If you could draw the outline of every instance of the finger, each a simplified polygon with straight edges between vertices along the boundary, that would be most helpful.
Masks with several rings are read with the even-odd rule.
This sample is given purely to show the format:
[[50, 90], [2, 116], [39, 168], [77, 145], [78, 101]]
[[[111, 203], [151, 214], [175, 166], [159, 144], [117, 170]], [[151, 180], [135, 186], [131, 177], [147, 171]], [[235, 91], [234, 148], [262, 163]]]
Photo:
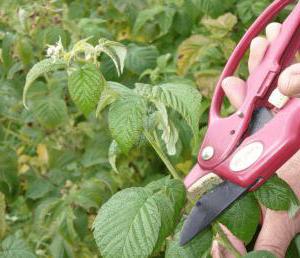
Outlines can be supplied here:
[[[290, 158], [288, 162], [287, 162], [276, 172], [280, 178], [286, 181], [293, 190], [298, 197], [300, 198], [300, 179], [299, 181], [300, 170], [299, 166], [300, 162], [300, 151], [298, 151]], [[299, 231], [300, 229], [300, 224], [299, 226]]]
[[216, 240], [214, 240], [212, 244], [211, 255], [214, 258], [230, 258], [225, 255], [227, 254], [224, 254], [224, 247], [220, 245], [220, 243]]
[[[285, 95], [290, 96], [296, 96], [300, 94], [300, 64], [296, 64], [291, 66], [284, 71], [281, 75], [279, 79], [279, 88], [281, 92]], [[282, 24], [278, 23], [270, 23], [266, 28], [266, 35], [269, 42], [270, 42], [277, 38], [280, 32]]]
[[[300, 214], [298, 213], [294, 218], [290, 218], [287, 212], [281, 212], [277, 211], [267, 210], [264, 217], [263, 225], [255, 246], [255, 250], [266, 250], [270, 251], [275, 254], [279, 257], [284, 257], [287, 249], [294, 236], [300, 232]], [[289, 184], [295, 192], [298, 197], [300, 196], [300, 183], [298, 179], [299, 177], [299, 173], [300, 151], [298, 151], [292, 158], [277, 171], [277, 174]]]
[[272, 42], [273, 41], [278, 37], [281, 30], [282, 25], [279, 23], [273, 22], [275, 23], [270, 23], [266, 28], [266, 37], [269, 42]]
[[[252, 72], [255, 68], [262, 60], [269, 45], [269, 42], [275, 39], [278, 35], [280, 31], [281, 27], [281, 23], [272, 23], [267, 26], [266, 31], [267, 39], [260, 37], [255, 38], [252, 42], [250, 48], [249, 67], [249, 71]], [[223, 81], [222, 86], [226, 95], [234, 107], [239, 108], [242, 104], [246, 94], [245, 82], [238, 78], [234, 77], [228, 77]]]
[[256, 67], [260, 64], [264, 56], [269, 45], [269, 41], [266, 38], [262, 37], [257, 37], [253, 39], [250, 46], [250, 52], [248, 64], [249, 72], [252, 73]]
[[282, 93], [287, 96], [291, 96], [289, 97], [295, 96], [299, 97], [300, 93], [300, 63], [292, 65], [283, 71], [280, 76], [278, 82], [278, 87], [281, 92]]
[[[228, 228], [221, 224], [220, 225], [221, 227], [226, 236], [230, 242], [236, 250], [238, 252], [242, 255], [246, 254], [247, 251], [246, 250], [244, 243], [231, 233], [229, 229], [228, 231]], [[233, 258], [236, 256], [235, 255], [225, 248], [216, 240], [214, 240], [213, 243], [211, 253], [213, 258]]]
[[266, 28], [266, 36], [267, 38], [262, 37], [258, 37], [254, 38], [252, 42], [250, 47], [249, 66], [249, 72], [252, 73], [252, 72], [261, 62], [265, 54], [270, 42], [277, 38], [280, 32], [281, 28], [281, 24], [279, 23], [270, 23]]
[[224, 79], [222, 83], [222, 87], [231, 104], [236, 108], [239, 108], [242, 104], [246, 95], [246, 83], [242, 80], [240, 78], [234, 77], [228, 77]]
[[[299, 199], [300, 197], [300, 186], [299, 173], [300, 155], [300, 151], [299, 151], [287, 162], [276, 172], [280, 178], [287, 182], [294, 192]], [[292, 226], [291, 230], [295, 233], [295, 234], [300, 232], [300, 213], [298, 212], [291, 220]]]
[[223, 231], [236, 250], [241, 254], [243, 255], [247, 253], [244, 243], [234, 235], [231, 232], [227, 227], [222, 224], [220, 224], [221, 227]]
[[288, 216], [287, 212], [281, 212], [277, 211], [267, 210], [267, 212], [264, 220], [263, 225], [254, 248], [256, 250], [265, 250], [269, 251], [273, 253], [278, 257], [284, 257], [288, 247], [295, 235], [295, 230], [291, 227], [293, 227], [292, 223]]

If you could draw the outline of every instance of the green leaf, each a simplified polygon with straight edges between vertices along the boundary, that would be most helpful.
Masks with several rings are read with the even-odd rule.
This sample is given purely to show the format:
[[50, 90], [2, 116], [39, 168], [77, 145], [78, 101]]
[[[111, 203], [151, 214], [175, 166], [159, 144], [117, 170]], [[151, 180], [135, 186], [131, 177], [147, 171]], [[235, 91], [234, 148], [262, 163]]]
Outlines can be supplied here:
[[227, 13], [215, 19], [214, 19], [207, 17], [203, 18], [201, 22], [210, 32], [214, 38], [222, 39], [227, 36], [228, 33], [233, 30], [234, 27], [237, 23], [237, 17], [230, 13]]
[[109, 148], [108, 157], [109, 162], [111, 166], [115, 172], [119, 173], [119, 171], [118, 171], [116, 163], [118, 155], [120, 154], [120, 150], [118, 146], [116, 141], [112, 141]]
[[154, 193], [155, 193], [154, 197], [157, 203], [158, 207], [160, 211], [161, 217], [162, 222], [158, 240], [156, 246], [155, 250], [160, 250], [161, 246], [165, 240], [173, 231], [176, 224], [179, 220], [181, 211], [185, 203], [186, 191], [182, 181], [174, 179], [170, 179], [170, 177], [165, 177], [160, 180], [152, 182], [145, 187]]
[[109, 80], [108, 84], [111, 89], [115, 92], [120, 95], [132, 95], [132, 89], [129, 88], [119, 83], [110, 81]]
[[54, 238], [49, 248], [50, 251], [52, 256], [56, 258], [64, 258], [66, 257], [71, 258], [75, 258], [75, 256], [72, 249], [72, 245], [67, 241], [59, 234], [57, 234]]
[[128, 54], [126, 59], [125, 66], [128, 69], [132, 72], [136, 74], [140, 74], [147, 69], [152, 69], [156, 67], [156, 59], [158, 58], [159, 54], [159, 53], [156, 47], [152, 46], [139, 46], [131, 45], [128, 50]]
[[16, 49], [19, 57], [24, 65], [25, 66], [29, 65], [33, 57], [33, 48], [31, 44], [31, 42], [28, 37], [24, 37], [19, 39], [18, 40], [16, 45]]
[[22, 239], [14, 236], [8, 236], [1, 244], [0, 254], [0, 258], [36, 258], [36, 256], [33, 252], [29, 247], [27, 243]]
[[98, 179], [91, 179], [84, 182], [83, 183], [80, 190], [75, 194], [74, 199], [75, 204], [80, 206], [84, 208], [85, 210], [89, 210], [91, 208], [99, 208], [100, 205], [103, 199], [103, 183]]
[[158, 124], [158, 129], [162, 131], [162, 135], [161, 137], [166, 146], [167, 152], [170, 156], [176, 154], [176, 144], [179, 138], [178, 132], [174, 124], [169, 119], [168, 115], [167, 110], [164, 104], [160, 102], [156, 102], [155, 105], [157, 109], [157, 112], [155, 113], [157, 122]]
[[106, 54], [112, 59], [114, 63], [117, 70], [118, 75], [120, 76], [123, 71], [125, 59], [127, 54], [127, 48], [123, 45], [117, 42], [112, 41], [105, 39], [100, 39], [97, 46], [95, 48], [98, 53], [104, 52]]
[[11, 80], [13, 79], [15, 74], [23, 70], [24, 68], [23, 64], [20, 62], [18, 62], [13, 65], [11, 67], [8, 72], [7, 77], [7, 79]]
[[276, 256], [270, 252], [268, 251], [255, 251], [251, 252], [247, 254], [244, 256], [242, 257], [245, 258], [276, 258]]
[[49, 96], [47, 96], [35, 102], [32, 109], [34, 115], [37, 119], [44, 127], [49, 128], [54, 128], [60, 125], [64, 122], [66, 122], [68, 116], [67, 109], [66, 105], [64, 101], [55, 97]]
[[209, 69], [211, 70], [203, 70], [196, 73], [195, 76], [198, 88], [203, 95], [207, 97], [211, 97], [213, 94], [215, 87], [220, 75], [220, 71], [218, 70], [213, 70]]
[[165, 258], [195, 258], [202, 257], [209, 252], [212, 244], [213, 236], [212, 231], [209, 229], [205, 230], [200, 233], [192, 240], [187, 244], [183, 246], [179, 246], [179, 240], [182, 227], [183, 223], [183, 220], [178, 226], [176, 230], [176, 233], [172, 240], [168, 240], [167, 242], [167, 246]]
[[12, 51], [14, 43], [15, 38], [13, 34], [7, 32], [2, 40], [2, 50], [1, 57], [2, 55], [3, 64], [5, 71], [8, 71], [12, 64], [13, 60], [12, 55]]
[[160, 212], [151, 191], [141, 188], [129, 188], [117, 193], [107, 202], [102, 206], [98, 214], [94, 223], [94, 236], [101, 253], [105, 258], [134, 257], [148, 257], [152, 252], [158, 239], [161, 222]]
[[164, 35], [168, 33], [170, 28], [172, 24], [175, 13], [175, 9], [169, 7], [163, 6], [155, 6], [150, 9], [142, 10], [138, 15], [133, 28], [133, 32], [134, 34], [138, 34], [141, 32], [147, 32], [147, 28], [155, 28], [155, 24], [159, 27], [159, 31], [153, 30], [152, 31], [153, 33], [150, 38], [146, 33], [146, 35], [147, 39], [151, 41]]
[[175, 220], [179, 216], [180, 212], [183, 207], [185, 203], [186, 194], [186, 190], [181, 180], [174, 179], [170, 179], [170, 177], [165, 177], [160, 180], [156, 181], [155, 181], [147, 185], [146, 188], [152, 191], [153, 192], [161, 191], [163, 189], [164, 193], [170, 200], [175, 209], [175, 214], [174, 212]]
[[116, 92], [110, 88], [106, 87], [102, 93], [99, 101], [97, 106], [96, 113], [96, 117], [99, 117], [101, 112], [108, 106], [114, 102], [118, 97], [118, 93]]
[[[96, 165], [100, 165], [107, 164], [107, 150], [109, 147], [109, 143], [111, 139], [109, 135], [109, 132], [105, 130], [96, 134], [95, 133], [91, 127], [90, 129], [90, 124], [88, 123], [84, 123], [80, 124], [81, 127], [83, 132], [86, 132], [86, 136], [87, 135], [91, 137], [89, 141], [86, 145], [84, 154], [81, 158], [80, 163], [86, 168], [92, 167]], [[98, 147], [101, 146], [100, 148]]]
[[30, 184], [29, 183], [28, 189], [26, 193], [27, 198], [29, 198], [35, 200], [46, 196], [46, 194], [53, 190], [53, 186], [48, 180], [41, 178], [37, 178], [35, 181]]
[[250, 24], [266, 7], [270, 2], [271, 1], [266, 0], [256, 1], [254, 2], [250, 0], [244, 0], [237, 3], [237, 11], [238, 15], [242, 22], [246, 25], [250, 25]]
[[102, 91], [104, 90], [105, 80], [100, 72], [95, 65], [87, 64], [82, 67], [77, 69], [73, 72], [71, 74], [68, 79], [68, 88], [72, 99], [76, 105], [86, 116], [94, 109], [98, 102]]
[[161, 70], [167, 70], [167, 67], [170, 62], [170, 60], [172, 57], [172, 56], [169, 52], [168, 54], [162, 55], [157, 58], [157, 68]]
[[87, 41], [89, 41], [91, 37], [90, 37], [78, 41], [75, 43], [70, 53], [71, 54], [64, 58], [68, 60], [68, 64], [69, 63], [74, 59], [76, 60], [79, 56], [79, 61], [84, 55], [84, 59], [87, 60], [92, 60], [95, 64], [96, 60], [95, 60], [97, 57], [96, 52], [94, 46]]
[[76, 207], [74, 210], [74, 214], [76, 218], [75, 218], [74, 222], [74, 226], [76, 230], [78, 237], [79, 235], [80, 240], [82, 240], [86, 239], [86, 236], [89, 235], [89, 213], [88, 213], [83, 209], [79, 208], [81, 207]]
[[193, 0], [198, 9], [204, 13], [214, 17], [218, 16], [222, 14], [236, 2], [236, 0]]
[[9, 196], [14, 195], [18, 192], [19, 184], [18, 171], [17, 156], [15, 152], [10, 149], [6, 147], [0, 147], [0, 191], [4, 193], [5, 195]]
[[46, 28], [43, 34], [43, 45], [55, 45], [61, 38], [62, 43], [64, 47], [67, 47], [69, 42], [69, 36], [67, 32], [62, 28], [57, 26], [51, 26], [47, 28]]
[[26, 81], [23, 93], [23, 103], [26, 108], [28, 108], [26, 104], [26, 96], [29, 89], [32, 83], [40, 76], [46, 73], [58, 70], [58, 69], [62, 69], [66, 67], [66, 62], [62, 60], [46, 59], [35, 64], [28, 73], [26, 77]]
[[248, 194], [237, 201], [227, 210], [219, 217], [218, 221], [223, 224], [236, 236], [240, 239], [244, 241], [248, 244], [252, 239], [256, 231], [256, 229], [259, 223], [260, 215], [260, 209], [258, 204], [252, 194]]
[[[67, 206], [64, 211], [65, 213], [65, 220], [63, 226], [66, 226], [63, 229], [64, 234], [66, 232], [71, 239], [74, 240], [78, 240], [78, 236], [76, 230], [75, 231], [74, 221], [76, 217], [75, 216], [74, 211], [73, 213], [73, 208], [69, 206]], [[65, 228], [66, 230], [66, 231], [64, 230]]]
[[290, 244], [286, 252], [285, 257], [285, 258], [289, 258], [300, 257], [300, 235], [298, 234], [293, 240]]
[[198, 90], [191, 86], [186, 84], [168, 83], [160, 85], [153, 87], [153, 98], [157, 101], [161, 102], [168, 107], [172, 108], [176, 111], [185, 119], [187, 123], [191, 128], [195, 136], [197, 134], [200, 118], [199, 114], [201, 110], [201, 96]]
[[101, 62], [100, 69], [103, 75], [106, 79], [106, 80], [111, 81], [117, 81], [119, 76], [114, 61], [107, 55], [102, 55], [100, 61]]
[[52, 212], [54, 209], [60, 205], [62, 201], [58, 198], [57, 198], [51, 197], [53, 198], [43, 199], [42, 200], [42, 201], [37, 207], [34, 212], [34, 224], [37, 229], [39, 229], [45, 227], [45, 225], [47, 218]]
[[[124, 201], [124, 193], [136, 196], [135, 202], [139, 202], [139, 199], [146, 193], [147, 201], [154, 201], [159, 215], [159, 221], [162, 223], [158, 225], [151, 224], [150, 227], [158, 227], [159, 233], [151, 252], [155, 253], [159, 251], [167, 236], [171, 234], [175, 226], [175, 224], [179, 219], [181, 210], [185, 203], [185, 188], [182, 182], [179, 180], [170, 179], [170, 177], [167, 177], [151, 183], [144, 188], [135, 188], [124, 190], [120, 193], [116, 194], [111, 200], [115, 198], [116, 204], [112, 205], [110, 213], [114, 213], [112, 209], [121, 214], [123, 212], [118, 210], [120, 205], [118, 203]], [[152, 232], [145, 231], [141, 231], [142, 236], [136, 236], [136, 239], [145, 238]], [[136, 256], [132, 254], [132, 257], [144, 257], [143, 254], [143, 250], [136, 250], [135, 253], [142, 252], [142, 253]], [[105, 205], [99, 211], [98, 217], [104, 221], [106, 217], [101, 218], [101, 212]], [[130, 204], [129, 207], [125, 206], [121, 208], [127, 213], [127, 209], [132, 209]], [[99, 227], [99, 232], [101, 228], [97, 223], [97, 218], [96, 220], [94, 228]], [[105, 232], [101, 234], [101, 238], [105, 238]], [[116, 257], [127, 257], [127, 255], [117, 254], [121, 255]], [[111, 245], [107, 244], [108, 253]], [[106, 255], [102, 252], [103, 257], [112, 257]], [[125, 218], [119, 223], [125, 223]], [[135, 230], [134, 235], [138, 234]], [[114, 242], [118, 240], [110, 240]], [[99, 245], [101, 252], [102, 250], [100, 245]], [[121, 225], [117, 226], [121, 228]], [[110, 231], [111, 227], [109, 227]]]
[[254, 192], [255, 196], [258, 200], [260, 202], [265, 206], [273, 210], [289, 210], [290, 207], [294, 204], [299, 204], [299, 203], [298, 199], [293, 191], [288, 184], [277, 176], [274, 176], [271, 178], [263, 185]]
[[147, 106], [145, 101], [140, 97], [132, 93], [133, 94], [124, 95], [117, 100], [111, 104], [109, 111], [108, 116], [109, 127], [113, 138], [118, 144], [121, 150], [126, 153], [135, 145], [139, 142], [141, 135], [143, 131], [144, 122], [147, 110]]
[[115, 0], [111, 3], [119, 12], [124, 13], [128, 12], [131, 8], [134, 8], [134, 10], [141, 10], [147, 7], [147, 2], [146, 2], [143, 0], [129, 0], [125, 1], [121, 0]]
[[155, 253], [159, 251], [165, 240], [172, 232], [175, 226], [175, 222], [174, 218], [175, 212], [174, 208], [167, 195], [162, 192], [159, 192], [154, 195], [154, 198], [158, 206], [161, 218], [161, 225], [159, 233], [159, 237], [156, 243], [153, 253]]
[[202, 35], [192, 35], [191, 37], [183, 41], [180, 45], [178, 49], [177, 68], [179, 75], [186, 75], [191, 67], [197, 62], [198, 62], [200, 57], [203, 53], [208, 45], [212, 43], [211, 39]]
[[89, 14], [89, 9], [88, 11], [86, 4], [85, 6], [84, 2], [71, 2], [68, 7], [68, 19], [73, 20], [73, 19], [80, 20], [78, 19], [83, 18]]
[[[193, 27], [193, 17], [191, 17], [190, 12], [179, 9], [175, 15], [174, 20], [174, 25], [173, 25], [177, 33], [178, 33], [185, 37], [189, 36], [191, 31]], [[191, 3], [191, 1], [186, 1], [186, 4]], [[194, 9], [196, 9], [195, 6]]]
[[180, 180], [172, 179], [174, 180], [169, 180], [166, 184], [166, 188], [165, 186], [167, 196], [169, 197], [174, 206], [175, 212], [175, 219], [177, 219], [180, 214], [183, 207], [185, 203], [186, 199], [186, 189], [182, 181]]

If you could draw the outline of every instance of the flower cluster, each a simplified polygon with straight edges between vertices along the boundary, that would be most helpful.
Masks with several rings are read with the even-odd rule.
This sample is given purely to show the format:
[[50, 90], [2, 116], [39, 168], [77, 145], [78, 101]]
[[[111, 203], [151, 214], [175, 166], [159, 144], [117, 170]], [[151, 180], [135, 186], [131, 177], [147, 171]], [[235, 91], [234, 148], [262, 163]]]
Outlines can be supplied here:
[[46, 56], [55, 60], [59, 59], [62, 55], [64, 51], [64, 50], [61, 39], [60, 37], [59, 40], [55, 45], [48, 45], [47, 53]]

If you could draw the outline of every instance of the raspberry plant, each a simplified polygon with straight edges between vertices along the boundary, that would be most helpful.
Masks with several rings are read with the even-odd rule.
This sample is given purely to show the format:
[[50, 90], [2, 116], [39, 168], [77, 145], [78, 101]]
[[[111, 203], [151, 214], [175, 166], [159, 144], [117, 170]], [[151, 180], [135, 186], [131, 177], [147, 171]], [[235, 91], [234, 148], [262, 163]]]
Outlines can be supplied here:
[[[210, 257], [211, 242], [216, 239], [238, 257], [240, 256], [229, 243], [218, 223], [224, 224], [239, 238], [250, 246], [260, 221], [259, 203], [274, 210], [288, 210], [292, 217], [298, 210], [298, 200], [287, 184], [276, 176], [257, 191], [246, 195], [229, 209], [209, 228], [184, 247], [177, 245], [182, 224], [194, 201], [188, 197], [181, 181], [195, 162], [199, 146], [206, 127], [209, 104], [215, 82], [230, 53], [246, 28], [270, 1], [231, 0], [143, 1], [5, 1], [0, 2], [0, 142], [0, 257], [12, 258], [21, 257], [43, 257], [66, 258], [89, 257]], [[252, 252], [245, 257], [274, 257], [268, 252]], [[297, 257], [296, 240], [288, 252], [289, 257]], [[247, 77], [246, 63], [242, 62], [239, 72], [240, 77]], [[227, 103], [223, 111], [227, 115], [233, 110]]]

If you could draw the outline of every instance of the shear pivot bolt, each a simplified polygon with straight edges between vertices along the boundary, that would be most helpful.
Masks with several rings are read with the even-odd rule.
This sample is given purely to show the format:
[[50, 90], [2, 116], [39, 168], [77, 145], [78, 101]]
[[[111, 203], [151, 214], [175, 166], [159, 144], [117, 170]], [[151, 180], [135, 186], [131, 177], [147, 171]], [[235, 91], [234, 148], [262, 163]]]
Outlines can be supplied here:
[[211, 159], [214, 155], [214, 148], [212, 146], [208, 146], [204, 148], [202, 152], [202, 159], [206, 161]]
[[238, 111], [237, 113], [238, 117], [243, 118], [244, 116], [244, 115], [242, 111]]

